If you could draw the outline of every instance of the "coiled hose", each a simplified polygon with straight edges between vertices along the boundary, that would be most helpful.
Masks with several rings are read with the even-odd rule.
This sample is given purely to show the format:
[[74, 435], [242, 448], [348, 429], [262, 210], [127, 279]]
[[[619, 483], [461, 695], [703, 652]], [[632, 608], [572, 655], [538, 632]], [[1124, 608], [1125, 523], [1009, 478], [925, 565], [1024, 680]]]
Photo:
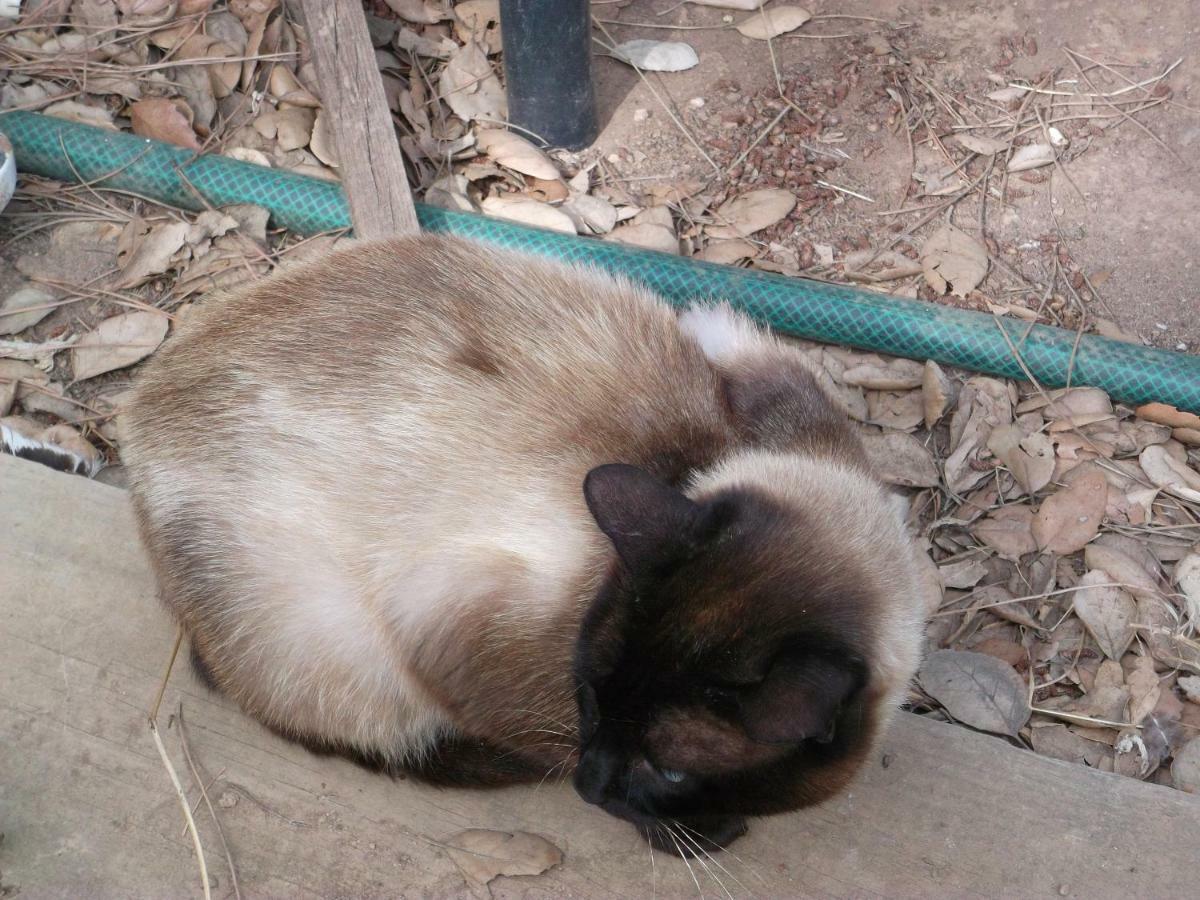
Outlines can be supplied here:
[[[1118, 401], [1132, 404], [1159, 401], [1200, 413], [1200, 357], [968, 311], [819, 282], [692, 260], [606, 241], [577, 237], [418, 204], [417, 213], [422, 228], [573, 263], [588, 264], [641, 281], [675, 304], [722, 298], [776, 329], [800, 337], [952, 365], [1007, 378], [1035, 378], [1044, 386], [1088, 385], [1101, 388]], [[274, 224], [306, 235], [350, 227], [349, 209], [340, 185], [215, 155], [199, 156], [171, 145], [28, 112], [0, 113], [0, 129], [12, 141], [19, 170], [61, 180], [125, 190], [162, 203], [193, 210], [250, 202], [270, 210]]]

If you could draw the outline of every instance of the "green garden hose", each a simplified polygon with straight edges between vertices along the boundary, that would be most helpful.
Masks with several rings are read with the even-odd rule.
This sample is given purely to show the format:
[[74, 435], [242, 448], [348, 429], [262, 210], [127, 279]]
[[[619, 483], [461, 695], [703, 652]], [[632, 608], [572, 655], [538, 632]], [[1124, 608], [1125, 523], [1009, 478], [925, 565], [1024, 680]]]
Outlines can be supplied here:
[[[836, 285], [696, 261], [601, 240], [587, 239], [418, 204], [417, 213], [423, 229], [580, 264], [589, 264], [639, 280], [677, 305], [719, 297], [784, 333], [950, 365], [1009, 378], [1035, 378], [1044, 386], [1089, 385], [1101, 388], [1118, 401], [1135, 404], [1158, 400], [1200, 414], [1200, 357], [1178, 353], [928, 303], [887, 296]], [[156, 201], [192, 210], [249, 202], [269, 209], [276, 225], [304, 234], [350, 228], [349, 209], [340, 185], [213, 155], [199, 156], [171, 145], [27, 112], [0, 113], [0, 130], [11, 139], [19, 171], [128, 191]]]

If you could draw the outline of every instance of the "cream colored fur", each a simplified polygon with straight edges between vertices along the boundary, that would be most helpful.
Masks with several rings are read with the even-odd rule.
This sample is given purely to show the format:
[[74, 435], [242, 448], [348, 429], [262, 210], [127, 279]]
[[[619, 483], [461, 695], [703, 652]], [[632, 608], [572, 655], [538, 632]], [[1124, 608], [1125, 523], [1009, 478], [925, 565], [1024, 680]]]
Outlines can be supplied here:
[[[509, 670], [528, 679], [482, 686], [496, 695], [498, 721], [522, 725], [522, 714], [574, 723], [569, 651], [583, 611], [612, 556], [587, 512], [580, 487], [588, 470], [604, 462], [640, 462], [665, 442], [725, 434], [711, 363], [762, 353], [794, 353], [724, 306], [676, 316], [649, 292], [608, 276], [426, 237], [418, 241], [365, 245], [202, 303], [144, 371], [125, 416], [123, 447], [142, 526], [165, 595], [228, 693], [270, 725], [403, 760], [421, 756], [442, 736], [474, 727], [422, 672], [417, 661], [472, 641], [501, 660], [513, 634], [523, 637]], [[874, 665], [897, 702], [916, 664], [922, 606], [908, 540], [887, 508], [882, 486], [839, 462], [747, 451], [693, 477], [696, 494], [749, 482], [796, 502], [829, 510], [829, 527], [844, 535], [893, 604], [882, 618]]]

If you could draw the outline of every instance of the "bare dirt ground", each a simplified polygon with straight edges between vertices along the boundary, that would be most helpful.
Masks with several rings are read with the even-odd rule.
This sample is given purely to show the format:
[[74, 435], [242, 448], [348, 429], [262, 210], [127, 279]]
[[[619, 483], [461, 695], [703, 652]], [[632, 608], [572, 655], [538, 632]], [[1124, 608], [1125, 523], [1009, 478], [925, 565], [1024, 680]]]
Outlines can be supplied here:
[[[812, 19], [768, 42], [732, 30], [757, 14], [653, 0], [594, 0], [597, 81], [604, 129], [594, 147], [577, 153], [544, 153], [503, 124], [496, 0], [464, 0], [451, 8], [425, 0], [374, 0], [366, 5], [387, 94], [418, 197], [432, 203], [794, 276], [856, 282], [867, 288], [1191, 351], [1199, 349], [1195, 153], [1200, 143], [1200, 9], [1193, 3], [888, 4], [812, 2]], [[884, 478], [909, 498], [911, 523], [927, 551], [930, 592], [929, 660], [912, 695], [913, 708], [1007, 737], [1040, 753], [1194, 792], [1200, 788], [1200, 417], [1174, 410], [1123, 407], [1092, 387], [1063, 393], [830, 346], [800, 343], [861, 430]], [[116, 192], [25, 177], [0, 223], [0, 425], [78, 455], [97, 477], [122, 482], [117, 414], [138, 362], [153, 352], [195, 302], [336, 242], [336, 234], [305, 239], [268, 227], [267, 211], [250, 204], [190, 214]], [[280, 0], [45, 0], [0, 33], [0, 107], [28, 108], [316, 177], [338, 178], [302, 23]], [[681, 73], [639, 73], [601, 48], [635, 38], [688, 41], [699, 62]], [[958, 250], [931, 267], [931, 240], [950, 234]], [[1013, 164], [1028, 153], [1045, 154], [1029, 169]]]
[[[1145, 128], [1127, 123], [1094, 135], [1087, 127], [1112, 123], [1080, 119], [1060, 126], [1072, 142], [1069, 162], [1057, 170], [1039, 170], [1011, 179], [1005, 205], [991, 197], [985, 225], [1005, 261], [1030, 279], [1025, 294], [1039, 296], [1033, 284], [1045, 285], [1058, 244], [1097, 290], [1094, 313], [1147, 343], [1179, 350], [1200, 348], [1199, 234], [1195, 226], [1200, 190], [1195, 164], [1200, 143], [1200, 66], [1188, 57], [1200, 34], [1200, 7], [1188, 2], [1137, 4], [1117, 2], [909, 3], [900, 11], [890, 2], [806, 3], [811, 13], [868, 16], [913, 24], [896, 32], [853, 19], [812, 22], [794, 36], [774, 39], [776, 63], [785, 83], [801, 77], [819, 88], [847, 88], [843, 99], [833, 103], [817, 134], [836, 132], [844, 139], [820, 146], [847, 154], [827, 180], [874, 199], [873, 204], [844, 194], [795, 219], [785, 245], [881, 246], [894, 222], [912, 223], [921, 213], [896, 218], [880, 214], [898, 208], [915, 167], [886, 89], [909, 92], [934, 115], [954, 120], [922, 87], [922, 81], [946, 94], [978, 98], [1000, 86], [996, 78], [1035, 84], [1052, 72], [1060, 90], [1085, 90], [1063, 47], [1132, 72], [1157, 73], [1183, 58], [1169, 80], [1177, 104], [1145, 114]], [[765, 45], [730, 30], [698, 30], [698, 26], [720, 25], [729, 11], [685, 4], [663, 15], [669, 0], [636, 0], [629, 6], [596, 7], [603, 21], [655, 24], [606, 25], [619, 42], [637, 37], [687, 41], [697, 49], [701, 64], [690, 71], [659, 76], [658, 90], [673, 100], [689, 127], [720, 165], [730, 160], [721, 143], [739, 146], [771, 120], [775, 109], [750, 110], [751, 101], [775, 98], [775, 73]], [[669, 118], [646, 84], [621, 63], [603, 56], [597, 61], [601, 111], [607, 121], [597, 146], [624, 176], [638, 179], [712, 176], [712, 169]], [[979, 220], [975, 197], [957, 207], [953, 221], [971, 231]], [[765, 168], [755, 186], [791, 186]], [[929, 135], [919, 121], [913, 133], [920, 152]], [[862, 38], [818, 39], [817, 34], [869, 33]], [[1003, 301], [1002, 291], [1023, 286], [1008, 278], [992, 300]], [[793, 112], [781, 122], [782, 130], [800, 120]], [[1104, 114], [1112, 111], [1098, 104], [1081, 112]]]

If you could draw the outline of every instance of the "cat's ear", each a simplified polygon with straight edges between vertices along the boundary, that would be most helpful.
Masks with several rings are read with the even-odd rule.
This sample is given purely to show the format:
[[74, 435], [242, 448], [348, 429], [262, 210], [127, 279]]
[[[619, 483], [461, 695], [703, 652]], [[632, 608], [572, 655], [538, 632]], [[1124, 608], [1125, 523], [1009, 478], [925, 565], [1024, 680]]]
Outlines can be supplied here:
[[590, 470], [584, 481], [584, 494], [589, 509], [598, 526], [613, 544], [622, 561], [635, 575], [652, 575], [668, 568], [696, 544], [704, 530], [705, 509], [663, 480], [637, 467], [623, 464], [606, 464]]
[[741, 700], [742, 725], [753, 740], [765, 743], [797, 743], [804, 740], [829, 741], [833, 737], [835, 721], [840, 710], [861, 688], [866, 681], [862, 664], [852, 659], [803, 651], [785, 651], [778, 656], [761, 685]]

